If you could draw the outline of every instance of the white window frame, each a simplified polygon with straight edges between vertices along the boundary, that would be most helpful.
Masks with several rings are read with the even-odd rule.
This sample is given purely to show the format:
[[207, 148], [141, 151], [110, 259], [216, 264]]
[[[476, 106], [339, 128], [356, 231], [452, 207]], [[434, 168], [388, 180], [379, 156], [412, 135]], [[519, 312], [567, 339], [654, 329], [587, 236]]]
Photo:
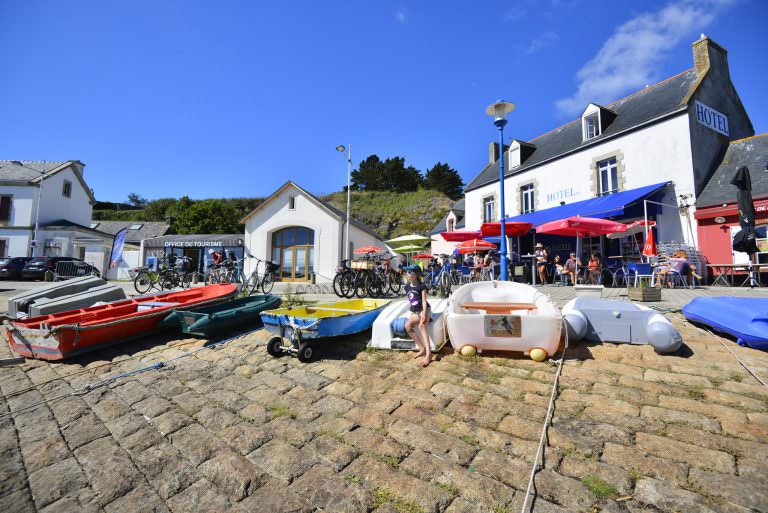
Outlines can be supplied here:
[[[595, 112], [584, 117], [583, 126], [583, 140], [589, 140], [595, 138], [601, 134], [600, 118], [599, 112]], [[594, 125], [595, 133], [590, 134], [590, 121], [594, 119]]]
[[525, 214], [535, 212], [535, 183], [528, 183], [520, 186], [520, 202], [521, 214]]
[[494, 195], [483, 197], [483, 222], [495, 222], [495, 204], [496, 200]]
[[63, 182], [62, 189], [62, 196], [64, 197], [71, 198], [72, 190], [72, 182], [68, 180], [64, 180]]
[[[599, 193], [598, 196], [603, 196], [619, 192], [619, 188], [618, 159], [615, 157], [609, 157], [609, 158], [602, 160], [597, 163], [597, 173]], [[609, 189], [604, 190], [603, 183], [603, 175], [605, 172]]]
[[451, 218], [448, 218], [446, 224], [446, 230], [450, 232], [455, 230], [455, 219]]

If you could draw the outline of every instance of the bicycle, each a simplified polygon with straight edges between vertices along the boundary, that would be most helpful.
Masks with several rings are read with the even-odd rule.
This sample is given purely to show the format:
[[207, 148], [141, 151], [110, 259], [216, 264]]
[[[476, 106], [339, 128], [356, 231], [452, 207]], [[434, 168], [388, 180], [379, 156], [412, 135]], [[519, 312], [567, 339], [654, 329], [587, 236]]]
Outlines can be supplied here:
[[426, 275], [424, 281], [428, 293], [433, 294], [437, 293], [444, 298], [449, 296], [451, 292], [452, 279], [450, 274], [451, 264], [443, 254], [444, 262], [441, 266], [434, 261], [429, 266], [429, 271]]
[[173, 288], [179, 285], [180, 281], [177, 273], [175, 270], [175, 258], [169, 256], [162, 259], [160, 269], [155, 271], [146, 267], [142, 268], [137, 274], [134, 279], [134, 287], [137, 293], [144, 295], [154, 288], [160, 291]]
[[[260, 288], [263, 294], [269, 294], [273, 288], [275, 279], [275, 274], [279, 268], [278, 264], [270, 261], [262, 260], [249, 254], [245, 257], [254, 259], [256, 263], [253, 271], [248, 278], [243, 280], [241, 285], [240, 292], [244, 295], [252, 295]], [[259, 276], [258, 267], [260, 263], [265, 263], [265, 271]]]
[[334, 292], [338, 297], [352, 297], [347, 295], [353, 285], [354, 277], [354, 271], [348, 264], [349, 260], [341, 260], [341, 265], [336, 270], [336, 274], [334, 277], [332, 284]]

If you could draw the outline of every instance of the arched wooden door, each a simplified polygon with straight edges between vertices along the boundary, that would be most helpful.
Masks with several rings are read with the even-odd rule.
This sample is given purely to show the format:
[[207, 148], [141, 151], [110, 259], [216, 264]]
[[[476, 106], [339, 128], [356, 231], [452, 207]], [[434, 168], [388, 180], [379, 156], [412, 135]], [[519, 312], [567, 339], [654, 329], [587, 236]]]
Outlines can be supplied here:
[[300, 226], [291, 226], [272, 233], [272, 243], [271, 252], [272, 260], [280, 265], [279, 276], [282, 281], [308, 281], [314, 270], [314, 230]]

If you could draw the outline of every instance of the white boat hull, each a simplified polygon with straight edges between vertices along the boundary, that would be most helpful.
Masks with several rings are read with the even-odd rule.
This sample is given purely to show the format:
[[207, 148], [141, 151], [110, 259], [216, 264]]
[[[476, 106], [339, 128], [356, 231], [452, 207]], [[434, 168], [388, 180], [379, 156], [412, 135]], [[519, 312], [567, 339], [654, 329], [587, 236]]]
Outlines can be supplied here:
[[[410, 337], [402, 337], [395, 334], [392, 325], [395, 320], [402, 317], [407, 319], [410, 315], [408, 299], [394, 302], [384, 309], [374, 322], [372, 330], [372, 337], [367, 347], [401, 350], [415, 350], [415, 344]], [[445, 315], [448, 305], [448, 299], [429, 299], [433, 321], [427, 324], [427, 332], [429, 336], [432, 351], [439, 351], [446, 342]]]
[[[562, 325], [562, 318], [557, 308], [546, 295], [530, 286], [513, 282], [479, 282], [464, 285], [455, 291], [451, 298], [446, 319], [447, 330], [451, 344], [455, 350], [460, 351], [463, 346], [473, 346], [480, 352], [487, 350], [521, 352], [528, 355], [532, 349], [541, 348], [550, 356], [555, 355], [560, 344]], [[511, 309], [507, 314], [488, 314], [486, 310], [465, 308], [463, 304], [480, 303], [497, 304], [504, 303], [533, 304], [534, 308]]]

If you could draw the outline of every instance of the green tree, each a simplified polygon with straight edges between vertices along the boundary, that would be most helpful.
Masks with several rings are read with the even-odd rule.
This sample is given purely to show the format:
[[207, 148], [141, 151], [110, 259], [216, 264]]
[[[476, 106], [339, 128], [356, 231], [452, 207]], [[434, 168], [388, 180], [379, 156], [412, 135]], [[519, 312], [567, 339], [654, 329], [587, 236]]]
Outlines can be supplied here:
[[185, 196], [170, 210], [173, 220], [172, 228], [176, 234], [229, 234], [242, 232], [243, 228], [239, 222], [241, 217], [235, 207], [223, 200], [207, 200], [193, 201]]
[[144, 207], [149, 201], [145, 198], [136, 193], [132, 192], [127, 195], [128, 203], [136, 207]]
[[146, 216], [145, 220], [150, 221], [165, 221], [168, 216], [168, 210], [179, 201], [174, 198], [160, 198], [160, 199], [149, 201], [144, 210]]
[[423, 188], [440, 191], [453, 200], [459, 200], [463, 193], [464, 183], [458, 172], [448, 165], [439, 162], [426, 172], [424, 179]]
[[423, 181], [420, 172], [414, 167], [405, 165], [405, 159], [401, 157], [389, 158], [382, 162], [377, 155], [371, 155], [360, 163], [359, 168], [351, 173], [352, 190], [407, 192], [416, 191]]

